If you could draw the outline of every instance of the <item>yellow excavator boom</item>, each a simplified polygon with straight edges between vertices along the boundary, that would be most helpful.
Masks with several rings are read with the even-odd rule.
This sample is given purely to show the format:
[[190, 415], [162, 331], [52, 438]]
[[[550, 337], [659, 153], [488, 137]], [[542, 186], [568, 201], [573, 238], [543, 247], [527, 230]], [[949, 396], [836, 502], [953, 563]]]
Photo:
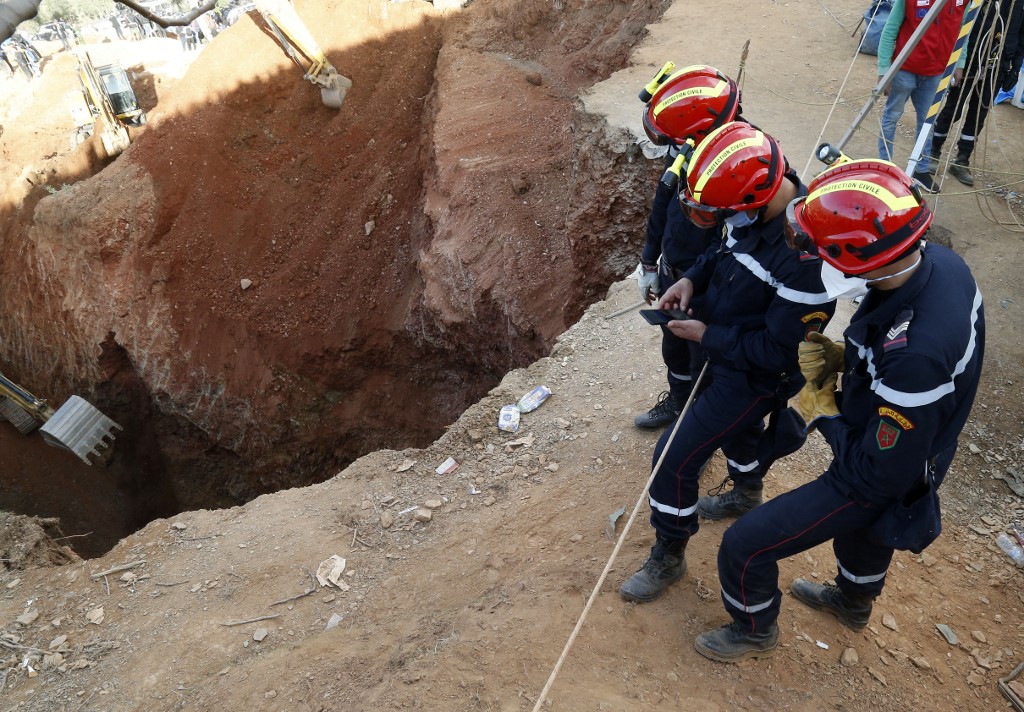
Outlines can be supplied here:
[[291, 0], [255, 0], [256, 7], [287, 53], [304, 72], [304, 78], [320, 88], [322, 101], [328, 107], [337, 109], [341, 107], [346, 93], [352, 85], [351, 80], [340, 74], [330, 63], [306, 26], [299, 17]]

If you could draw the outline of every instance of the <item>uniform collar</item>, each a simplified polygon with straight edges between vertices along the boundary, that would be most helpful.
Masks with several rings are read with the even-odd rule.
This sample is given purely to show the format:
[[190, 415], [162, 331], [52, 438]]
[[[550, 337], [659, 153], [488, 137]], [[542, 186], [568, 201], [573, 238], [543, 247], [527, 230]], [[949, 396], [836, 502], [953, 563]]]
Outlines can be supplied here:
[[920, 264], [905, 284], [894, 290], [888, 290], [883, 294], [882, 290], [871, 289], [851, 321], [851, 326], [860, 325], [886, 325], [893, 321], [904, 305], [913, 300], [922, 290], [929, 280], [933, 267], [933, 260], [925, 247], [922, 251]]
[[[732, 230], [732, 238], [738, 242], [746, 240], [763, 241], [769, 244], [774, 244], [783, 239], [786, 216], [784, 210], [778, 215], [766, 222], [758, 222], [749, 226]], [[797, 190], [797, 197], [807, 196], [807, 190], [796, 175], [788, 173], [783, 176], [792, 182]]]

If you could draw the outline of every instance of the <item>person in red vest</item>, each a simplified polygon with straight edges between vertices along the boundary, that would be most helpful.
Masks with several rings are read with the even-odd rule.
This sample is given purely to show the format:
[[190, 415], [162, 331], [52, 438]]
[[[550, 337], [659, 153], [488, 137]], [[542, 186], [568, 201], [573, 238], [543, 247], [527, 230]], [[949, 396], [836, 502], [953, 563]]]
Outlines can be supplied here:
[[[933, 24], [928, 28], [893, 79], [881, 117], [882, 134], [879, 140], [879, 157], [892, 162], [896, 126], [903, 114], [908, 99], [913, 102], [917, 120], [915, 136], [920, 134], [940, 81], [958, 38], [965, 11], [971, 0], [948, 0]], [[879, 42], [878, 61], [878, 75], [884, 75], [936, 0], [895, 0]], [[931, 139], [928, 140], [912, 177], [929, 193], [938, 193], [939, 189], [930, 172]], [[967, 53], [965, 48], [961, 55], [953, 79], [954, 85], [960, 82]]]

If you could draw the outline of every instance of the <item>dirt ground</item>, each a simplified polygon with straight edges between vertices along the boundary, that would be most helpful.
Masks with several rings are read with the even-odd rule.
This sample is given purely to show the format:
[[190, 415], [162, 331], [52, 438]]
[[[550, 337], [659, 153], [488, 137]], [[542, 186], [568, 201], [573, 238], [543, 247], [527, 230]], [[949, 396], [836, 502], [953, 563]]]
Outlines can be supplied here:
[[[632, 420], [665, 387], [658, 333], [633, 312], [607, 318], [637, 301], [634, 281], [613, 281], [635, 264], [650, 171], [634, 145], [640, 108], [634, 93], [664, 61], [708, 62], [735, 73], [743, 40], [752, 38], [744, 85], [744, 113], [781, 139], [792, 164], [803, 169], [852, 59], [858, 2], [671, 4], [646, 33], [634, 27], [651, 6], [506, 4], [483, 0], [471, 5], [458, 34], [429, 24], [400, 35], [402, 49], [434, 58], [427, 68], [406, 57], [406, 74], [419, 76], [414, 97], [374, 71], [398, 50], [383, 16], [411, 23], [412, 4], [370, 3], [351, 25], [374, 40], [347, 55], [356, 85], [427, 104], [433, 127], [428, 142], [379, 150], [373, 120], [401, 134], [400, 99], [378, 113], [321, 115], [309, 87], [297, 81], [260, 84], [267, 107], [226, 85], [238, 75], [214, 71], [259, 31], [243, 24], [202, 51], [192, 84], [153, 71], [151, 123], [128, 152], [91, 178], [51, 196], [24, 185], [25, 175], [72, 175], [57, 145], [30, 160], [10, 152], [57, 132], [4, 121], [4, 176], [6, 259], [24, 259], [11, 234], [30, 237], [31, 260], [65, 290], [60, 271], [98, 264], [119, 276], [62, 296], [80, 333], [64, 339], [52, 382], [58, 393], [90, 376], [115, 404], [118, 380], [136, 379], [157, 396], [136, 408], [164, 421], [174, 409], [189, 416], [148, 437], [165, 439], [177, 426], [182, 451], [195, 443], [183, 422], [205, 434], [209, 446], [192, 454], [195, 491], [225, 486], [206, 481], [203, 459], [243, 452], [294, 464], [266, 444], [306, 445], [301, 435], [286, 441], [261, 422], [237, 431], [237, 421], [291, 408], [290, 390], [309, 387], [354, 345], [352, 332], [309, 346], [327, 322], [341, 331], [385, 308], [417, 315], [441, 315], [417, 334], [423, 371], [444, 370], [452, 400], [401, 398], [409, 383], [371, 374], [370, 364], [395, 350], [369, 348], [353, 381], [367, 381], [364, 392], [330, 383], [353, 398], [345, 407], [373, 418], [371, 393], [386, 392], [405, 409], [404, 419], [453, 423], [424, 448], [382, 449], [324, 473], [319, 484], [267, 494], [235, 508], [199, 508], [152, 522], [99, 557], [59, 565], [75, 523], [40, 533], [19, 519], [0, 536], [0, 559], [21, 561], [0, 574], [0, 708], [16, 710], [233, 710], [531, 710], [642, 492], [657, 435], [634, 430]], [[659, 601], [643, 606], [622, 603], [615, 589], [642, 561], [653, 540], [643, 506], [548, 696], [550, 710], [906, 710], [1006, 709], [995, 682], [1024, 661], [1022, 575], [994, 545], [994, 535], [1024, 515], [1024, 502], [1000, 479], [1024, 468], [1020, 233], [986, 219], [1008, 220], [997, 186], [1018, 190], [1023, 111], [1003, 106], [993, 111], [987, 131], [982, 195], [946, 181], [936, 217], [974, 271], [985, 296], [989, 338], [984, 382], [944, 491], [944, 535], [923, 555], [898, 554], [868, 630], [857, 633], [784, 597], [781, 647], [772, 659], [725, 667], [695, 654], [693, 636], [724, 621], [714, 561], [725, 523], [705, 523], [688, 550], [689, 575]], [[382, 202], [339, 213], [316, 210], [314, 200], [343, 197], [313, 177], [340, 174], [349, 186], [381, 180], [376, 199], [418, 186], [406, 172], [429, 174], [420, 208]], [[127, 471], [97, 490], [85, 465], [65, 476], [68, 505], [119, 514], [128, 488], [169, 487]], [[466, 370], [497, 372], [534, 352], [550, 354], [507, 374], [481, 396], [434, 360], [444, 340], [467, 340], [478, 353]], [[774, 466], [765, 492], [772, 497], [818, 475], [831, 457], [825, 441], [813, 435], [805, 448]], [[859, 57], [824, 138], [840, 136], [870, 89], [872, 58]], [[3, 432], [3, 472], [25, 473], [62, 454]], [[511, 435], [495, 428], [498, 410], [542, 383], [554, 394]], [[227, 393], [283, 393], [230, 418], [247, 401], [241, 396], [216, 409], [210, 392], [194, 410], [180, 405], [196, 384], [224, 383]], [[783, 563], [781, 580], [833, 577], [835, 559], [827, 545]], [[49, 326], [24, 337], [6, 320], [0, 327], [24, 369], [42, 360]], [[370, 278], [386, 283], [358, 308], [345, 308], [338, 282], [362, 287]], [[340, 587], [315, 584], [316, 567], [334, 554], [347, 560]], [[38, 284], [3, 287], [10, 310], [49, 309], [39, 296], [27, 306], [11, 300]], [[22, 82], [6, 107], [31, 105], [36, 88]], [[272, 77], [277, 56], [254, 58], [252, 77]], [[108, 340], [97, 315], [104, 310], [118, 315], [118, 336]], [[418, 256], [410, 273], [380, 268], [403, 254]], [[871, 155], [871, 120], [848, 150]], [[185, 379], [186, 365], [221, 364], [221, 372]], [[251, 450], [214, 451], [214, 444], [248, 436]], [[517, 101], [522, 120], [511, 124], [492, 115]], [[107, 236], [98, 246], [57, 239], [94, 232]], [[148, 449], [143, 434], [119, 437], [118, 448]], [[400, 233], [406, 253], [367, 238]], [[704, 477], [709, 488], [725, 475], [718, 455]], [[249, 302], [236, 283], [251, 274], [258, 296]], [[423, 286], [396, 298], [392, 287], [406, 278]], [[693, 35], [730, 16], [730, 32]], [[344, 242], [330, 255], [319, 242], [327, 233]], [[101, 357], [82, 357], [82, 344], [104, 344]], [[15, 474], [22, 498], [33, 496], [26, 474]], [[935, 625], [952, 627], [959, 642], [947, 643]], [[444, 475], [435, 471], [450, 456], [460, 465]], [[324, 5], [321, 26], [340, 28]], [[262, 472], [268, 490], [286, 479]], [[114, 283], [125, 292], [97, 298]]]

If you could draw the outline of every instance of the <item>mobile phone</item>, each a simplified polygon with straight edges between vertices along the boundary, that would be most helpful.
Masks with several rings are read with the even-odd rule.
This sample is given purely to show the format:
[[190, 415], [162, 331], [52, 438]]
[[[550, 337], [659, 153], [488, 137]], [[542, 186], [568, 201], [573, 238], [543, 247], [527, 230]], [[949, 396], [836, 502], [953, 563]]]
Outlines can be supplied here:
[[638, 312], [647, 322], [653, 325], [665, 325], [674, 320], [684, 321], [692, 318], [682, 310], [674, 309], [661, 310], [657, 309], [642, 309]]

